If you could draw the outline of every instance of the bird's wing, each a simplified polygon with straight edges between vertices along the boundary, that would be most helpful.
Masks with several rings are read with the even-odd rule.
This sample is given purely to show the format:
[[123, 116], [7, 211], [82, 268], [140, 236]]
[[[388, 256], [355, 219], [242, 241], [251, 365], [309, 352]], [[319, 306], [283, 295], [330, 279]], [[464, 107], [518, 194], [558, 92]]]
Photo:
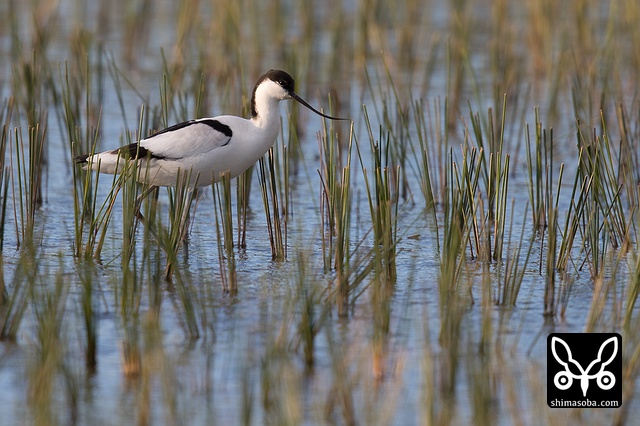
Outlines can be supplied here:
[[139, 147], [135, 144], [130, 147], [123, 147], [132, 158], [147, 156], [158, 159], [177, 160], [187, 157], [198, 156], [227, 145], [231, 140], [233, 133], [230, 127], [218, 120], [209, 118], [187, 121], [164, 129], [141, 141]]

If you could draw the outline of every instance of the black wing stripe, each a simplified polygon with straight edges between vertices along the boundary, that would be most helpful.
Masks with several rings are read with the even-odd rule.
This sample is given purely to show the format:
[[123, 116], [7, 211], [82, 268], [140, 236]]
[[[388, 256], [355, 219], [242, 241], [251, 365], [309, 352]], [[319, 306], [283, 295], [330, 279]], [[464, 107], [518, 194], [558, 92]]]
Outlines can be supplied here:
[[230, 127], [229, 126], [222, 123], [217, 120], [211, 119], [206, 119], [198, 122], [202, 123], [207, 125], [211, 127], [215, 130], [221, 133], [230, 138], [232, 137], [233, 133]]
[[137, 159], [145, 158], [156, 159], [163, 159], [167, 157], [157, 155], [147, 149], [143, 147], [138, 145], [137, 143], [133, 143], [119, 148], [110, 152], [113, 154], [118, 155], [118, 154], [124, 158]]
[[181, 129], [189, 126], [193, 124], [197, 124], [197, 120], [190, 120], [184, 122], [173, 125], [157, 132], [153, 134], [146, 139], [148, 139], [161, 134], [167, 133]]
[[182, 129], [189, 126], [196, 124], [205, 124], [228, 137], [232, 137], [232, 131], [230, 127], [222, 123], [217, 120], [211, 119], [205, 119], [203, 120], [191, 120], [180, 123], [174, 125], [159, 131], [148, 137], [149, 138], [162, 134]]

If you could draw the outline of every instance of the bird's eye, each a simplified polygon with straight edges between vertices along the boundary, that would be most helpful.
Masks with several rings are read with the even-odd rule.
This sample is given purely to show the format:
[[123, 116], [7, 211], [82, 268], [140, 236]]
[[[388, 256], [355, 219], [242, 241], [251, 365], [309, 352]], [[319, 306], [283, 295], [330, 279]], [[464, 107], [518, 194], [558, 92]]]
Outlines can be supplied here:
[[286, 84], [287, 83], [283, 80], [279, 80], [278, 83], [280, 86], [284, 87]]

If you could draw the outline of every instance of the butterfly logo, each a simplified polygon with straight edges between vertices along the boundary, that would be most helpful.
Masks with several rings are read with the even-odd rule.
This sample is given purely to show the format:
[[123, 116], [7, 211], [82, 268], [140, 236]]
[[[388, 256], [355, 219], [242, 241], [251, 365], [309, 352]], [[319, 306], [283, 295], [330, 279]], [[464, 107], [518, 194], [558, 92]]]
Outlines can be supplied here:
[[[590, 380], [595, 379], [598, 386], [603, 390], [609, 390], [615, 385], [616, 381], [614, 374], [604, 369], [613, 361], [617, 354], [618, 350], [618, 341], [616, 337], [612, 337], [603, 342], [599, 349], [597, 357], [584, 369], [580, 363], [574, 359], [571, 350], [566, 342], [559, 337], [553, 336], [551, 343], [551, 348], [554, 357], [559, 364], [564, 367], [564, 370], [557, 373], [554, 378], [554, 385], [561, 390], [565, 390], [571, 387], [574, 379], [579, 380], [583, 395], [585, 398], [588, 389]], [[613, 345], [612, 354], [606, 361], [602, 359], [605, 349], [609, 345]], [[571, 371], [571, 366], [575, 367], [581, 374], [576, 374]], [[561, 359], [563, 355], [567, 356], [566, 360]], [[591, 372], [597, 368], [597, 372]], [[564, 349], [559, 351], [560, 347]]]

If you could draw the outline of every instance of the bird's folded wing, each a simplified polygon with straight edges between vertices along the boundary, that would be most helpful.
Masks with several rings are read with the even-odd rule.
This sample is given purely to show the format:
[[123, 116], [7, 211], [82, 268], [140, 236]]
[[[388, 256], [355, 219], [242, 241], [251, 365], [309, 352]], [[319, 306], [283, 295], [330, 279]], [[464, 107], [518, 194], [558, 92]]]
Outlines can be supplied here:
[[145, 139], [140, 142], [140, 147], [144, 148], [152, 158], [171, 160], [177, 160], [197, 156], [211, 152], [213, 150], [226, 146], [231, 141], [232, 135], [231, 128], [218, 120], [212, 119], [201, 119], [180, 123], [165, 129]]

